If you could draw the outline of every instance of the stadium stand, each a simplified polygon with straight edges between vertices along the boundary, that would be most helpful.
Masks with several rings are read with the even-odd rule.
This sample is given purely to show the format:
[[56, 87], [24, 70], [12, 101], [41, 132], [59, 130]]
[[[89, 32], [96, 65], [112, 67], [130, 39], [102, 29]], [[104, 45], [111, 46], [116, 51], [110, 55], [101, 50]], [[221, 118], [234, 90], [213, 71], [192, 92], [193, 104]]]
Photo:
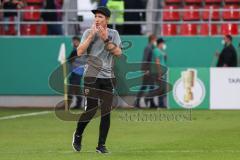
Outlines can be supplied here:
[[180, 15], [178, 11], [174, 11], [179, 8], [177, 7], [179, 6], [173, 5], [168, 5], [170, 6], [166, 6], [163, 8], [167, 10], [168, 11], [163, 11], [163, 20], [166, 21], [179, 21], [180, 19]]
[[222, 35], [228, 35], [226, 34], [234, 35], [238, 35], [239, 31], [238, 33], [238, 25], [237, 24], [225, 23], [221, 25], [221, 31]]
[[27, 4], [36, 5], [42, 5], [44, 1], [45, 0], [25, 0]]
[[[235, 35], [239, 34], [239, 23], [234, 23], [240, 21], [240, 1], [238, 0], [192, 0], [176, 1], [166, 0], [165, 2], [163, 17], [163, 22], [161, 34], [165, 36], [180, 35], [192, 36], [195, 35], [200, 35], [204, 36], [209, 35], [219, 35], [230, 34]], [[173, 33], [172, 25], [168, 25], [170, 21], [175, 21], [177, 25], [174, 25], [174, 31]]]
[[[32, 22], [37, 22], [41, 21], [41, 12], [38, 10], [43, 9], [43, 0], [26, 0], [27, 6], [26, 6], [22, 9], [27, 10], [22, 13], [22, 20], [27, 22], [34, 21]], [[43, 29], [43, 23], [42, 25], [38, 25], [33, 23], [34, 24], [22, 24], [21, 27], [21, 35], [46, 35], [46, 29]]]
[[[235, 35], [239, 34], [240, 6], [240, 0], [164, 0], [163, 10], [159, 9], [159, 11], [162, 14], [158, 20], [161, 27], [158, 29], [162, 35], [166, 36], [170, 36], [187, 35], [187, 36], [196, 35], [206, 36], [207, 35], [220, 35], [228, 33]], [[41, 15], [43, 14], [39, 10], [43, 9], [43, 5], [45, 0], [25, 0], [26, 5], [23, 9], [27, 11], [21, 11], [21, 15], [20, 19], [23, 23], [20, 26], [21, 35], [47, 35], [47, 28], [46, 24], [37, 24], [33, 22], [41, 22], [42, 20]], [[8, 29], [9, 27], [8, 34], [12, 35], [16, 35], [14, 24], [10, 23]], [[3, 24], [0, 27], [0, 35], [6, 34], [3, 31]], [[14, 19], [10, 19], [10, 22], [14, 22]], [[29, 22], [25, 24], [23, 22]]]
[[162, 29], [162, 34], [161, 32], [162, 35], [171, 36], [177, 35], [177, 25], [175, 24], [163, 24]]
[[226, 5], [225, 4], [224, 9], [228, 9], [226, 10], [224, 10], [223, 13], [223, 19], [226, 20], [240, 20], [240, 12], [233, 9], [238, 9], [240, 8], [239, 5], [233, 4], [235, 5]]
[[219, 12], [220, 6], [216, 5], [207, 5], [203, 8], [205, 9], [202, 13], [202, 19], [206, 21], [207, 19], [207, 21], [210, 20], [220, 20], [220, 16]]
[[185, 24], [181, 24], [180, 29], [180, 35], [185, 36], [190, 36], [197, 35], [197, 24], [189, 24], [183, 23]]
[[194, 5], [188, 5], [190, 6], [186, 6], [184, 7], [185, 11], [183, 13], [183, 20], [186, 21], [192, 21], [196, 20], [199, 21], [200, 19], [200, 14], [198, 8], [199, 10], [199, 7]]
[[188, 4], [201, 4], [202, 2], [202, 0], [185, 0], [185, 3]]
[[165, 2], [168, 4], [179, 4], [183, 1], [179, 0], [166, 0]]
[[222, 0], [204, 0], [206, 4], [218, 4], [222, 3]]
[[207, 23], [203, 23], [202, 25], [201, 23], [200, 30], [200, 35], [206, 36], [209, 35], [218, 35], [218, 28], [216, 24], [210, 24], [210, 25]]

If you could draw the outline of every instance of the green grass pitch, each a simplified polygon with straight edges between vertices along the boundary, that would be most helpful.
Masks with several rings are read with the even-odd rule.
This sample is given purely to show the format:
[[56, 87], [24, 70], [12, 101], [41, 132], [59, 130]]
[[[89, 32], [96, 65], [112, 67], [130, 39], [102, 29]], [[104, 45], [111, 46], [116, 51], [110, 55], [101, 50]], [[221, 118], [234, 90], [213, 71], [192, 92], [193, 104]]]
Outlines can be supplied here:
[[[67, 122], [59, 120], [53, 112], [47, 114], [32, 116], [21, 117], [10, 119], [1, 120], [2, 117], [44, 111], [37, 109], [0, 109], [0, 159], [3, 160], [88, 160], [123, 160], [127, 159], [132, 160], [156, 160], [160, 159], [165, 160], [201, 160], [205, 159], [214, 160], [235, 160], [240, 159], [240, 111], [235, 110], [231, 111], [221, 111], [193, 110], [191, 114], [191, 120], [187, 119], [173, 119], [163, 118], [153, 120], [151, 119], [139, 120], [136, 115], [157, 113], [157, 115], [177, 115], [186, 114], [186, 111], [158, 110], [116, 110], [112, 112], [111, 126], [107, 143], [107, 147], [112, 153], [105, 155], [95, 153], [95, 148], [98, 140], [99, 118], [92, 120], [86, 129], [83, 138], [83, 147], [82, 152], [78, 153], [74, 152], [71, 145], [72, 137], [73, 132], [76, 126], [76, 122]], [[133, 116], [131, 120], [125, 117], [126, 114]]]

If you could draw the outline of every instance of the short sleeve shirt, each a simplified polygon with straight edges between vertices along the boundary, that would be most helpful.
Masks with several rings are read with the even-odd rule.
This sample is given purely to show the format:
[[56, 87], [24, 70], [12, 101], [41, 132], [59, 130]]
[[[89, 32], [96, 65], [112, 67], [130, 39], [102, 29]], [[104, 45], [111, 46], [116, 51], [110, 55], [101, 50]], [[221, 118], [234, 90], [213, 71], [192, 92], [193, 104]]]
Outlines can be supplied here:
[[153, 51], [153, 61], [155, 62], [156, 59], [159, 59], [160, 61], [160, 65], [166, 66], [166, 63], [164, 58], [164, 54], [159, 48], [155, 47], [155, 49]]
[[[113, 72], [113, 64], [114, 66], [113, 57], [114, 55], [105, 49], [105, 44], [98, 34], [96, 34], [88, 48], [84, 54], [90, 55], [88, 56], [92, 58], [89, 58], [88, 61], [88, 74], [85, 75], [89, 77], [93, 76], [99, 78], [114, 78], [115, 76]], [[119, 48], [121, 44], [121, 40], [118, 31], [111, 29], [108, 28], [108, 37], [112, 43], [116, 44]], [[91, 30], [92, 29], [87, 29], [83, 34], [82, 38], [81, 39], [81, 44], [86, 39], [89, 34]]]

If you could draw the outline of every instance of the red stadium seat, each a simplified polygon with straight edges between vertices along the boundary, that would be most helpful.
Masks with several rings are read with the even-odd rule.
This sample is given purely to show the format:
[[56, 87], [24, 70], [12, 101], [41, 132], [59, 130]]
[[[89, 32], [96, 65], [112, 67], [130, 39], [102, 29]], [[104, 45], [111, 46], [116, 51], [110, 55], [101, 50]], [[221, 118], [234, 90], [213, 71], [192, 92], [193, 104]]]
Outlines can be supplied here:
[[240, 1], [238, 0], [224, 0], [225, 3], [239, 3]]
[[42, 4], [44, 0], [24, 0], [27, 2], [25, 3], [32, 4]]
[[0, 24], [0, 35], [4, 35], [4, 31], [3, 26], [4, 25]]
[[167, 0], [164, 2], [169, 3], [181, 3], [181, 0]]
[[189, 6], [186, 6], [183, 8], [187, 10], [185, 12], [184, 10], [183, 16], [183, 20], [187, 21], [200, 20], [200, 17], [199, 10], [196, 10], [200, 8], [199, 7], [192, 5]]
[[41, 12], [37, 11], [33, 11], [41, 8], [37, 6], [28, 6], [24, 7], [24, 9], [29, 10], [31, 11], [24, 11], [23, 16], [23, 20], [28, 21], [36, 21], [40, 20], [41, 16]]
[[[209, 27], [209, 24], [205, 23], [207, 24], [201, 24], [200, 31], [200, 35], [206, 35], [204, 36], [211, 35], [217, 35], [218, 33], [217, 25], [215, 24], [211, 24]], [[210, 30], [209, 28], [210, 26]]]
[[173, 5], [169, 6], [166, 6], [163, 8], [169, 11], [164, 11], [163, 14], [163, 20], [166, 21], [175, 21], [180, 20], [180, 15], [178, 11], [174, 11], [175, 9], [179, 9], [178, 8], [177, 6], [171, 6]]
[[21, 25], [21, 35], [37, 35], [37, 25], [35, 24], [25, 24]]
[[16, 35], [17, 33], [16, 28], [15, 30], [15, 25], [17, 24], [13, 24], [13, 22], [15, 22], [14, 17], [14, 16], [10, 17], [9, 18], [9, 23], [12, 23], [12, 24], [8, 24], [8, 30], [5, 30], [4, 33], [6, 35]]
[[183, 0], [187, 3], [196, 3], [194, 4], [198, 3], [198, 4], [202, 3], [202, 0]]
[[227, 23], [229, 24], [222, 24], [221, 29], [222, 36], [223, 35], [228, 35], [226, 34], [234, 35], [238, 35], [238, 25], [237, 24], [233, 24]]
[[219, 4], [223, 1], [221, 0], [205, 0], [206, 5], [207, 4], [212, 3], [210, 4], [215, 3], [215, 4], [218, 3]]
[[[203, 8], [208, 10], [204, 10], [202, 14], [202, 19], [205, 20], [209, 20], [211, 17], [211, 20], [220, 20], [220, 17], [219, 10], [214, 10], [216, 9], [220, 9], [218, 6], [214, 5], [208, 5]], [[209, 14], [212, 13], [212, 15]]]
[[177, 34], [177, 25], [175, 24], [163, 24], [162, 29], [161, 35], [168, 36], [178, 35]]
[[47, 35], [48, 34], [47, 25], [46, 24], [42, 24], [41, 26], [40, 24], [40, 34], [38, 35]]
[[228, 5], [224, 6], [224, 9], [230, 9], [227, 11], [223, 11], [223, 19], [226, 20], [240, 20], [240, 12], [239, 11], [235, 11], [232, 9], [239, 9], [240, 7], [237, 5]]
[[180, 34], [183, 35], [189, 36], [193, 35], [197, 35], [197, 24], [182, 24], [180, 30]]

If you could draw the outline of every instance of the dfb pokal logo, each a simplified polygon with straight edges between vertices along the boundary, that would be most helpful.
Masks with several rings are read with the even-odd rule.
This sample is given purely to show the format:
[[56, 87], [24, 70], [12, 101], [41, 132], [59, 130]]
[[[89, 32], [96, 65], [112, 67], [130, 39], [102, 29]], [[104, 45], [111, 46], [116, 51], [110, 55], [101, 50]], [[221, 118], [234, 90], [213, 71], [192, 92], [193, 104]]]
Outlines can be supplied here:
[[194, 108], [198, 106], [203, 102], [205, 95], [205, 88], [204, 84], [197, 76], [197, 70], [193, 69], [187, 69], [186, 71], [182, 71], [181, 73], [181, 77], [178, 79], [174, 85], [173, 90], [173, 96], [175, 100], [178, 104], [179, 105], [184, 108], [191, 109], [189, 108]]

